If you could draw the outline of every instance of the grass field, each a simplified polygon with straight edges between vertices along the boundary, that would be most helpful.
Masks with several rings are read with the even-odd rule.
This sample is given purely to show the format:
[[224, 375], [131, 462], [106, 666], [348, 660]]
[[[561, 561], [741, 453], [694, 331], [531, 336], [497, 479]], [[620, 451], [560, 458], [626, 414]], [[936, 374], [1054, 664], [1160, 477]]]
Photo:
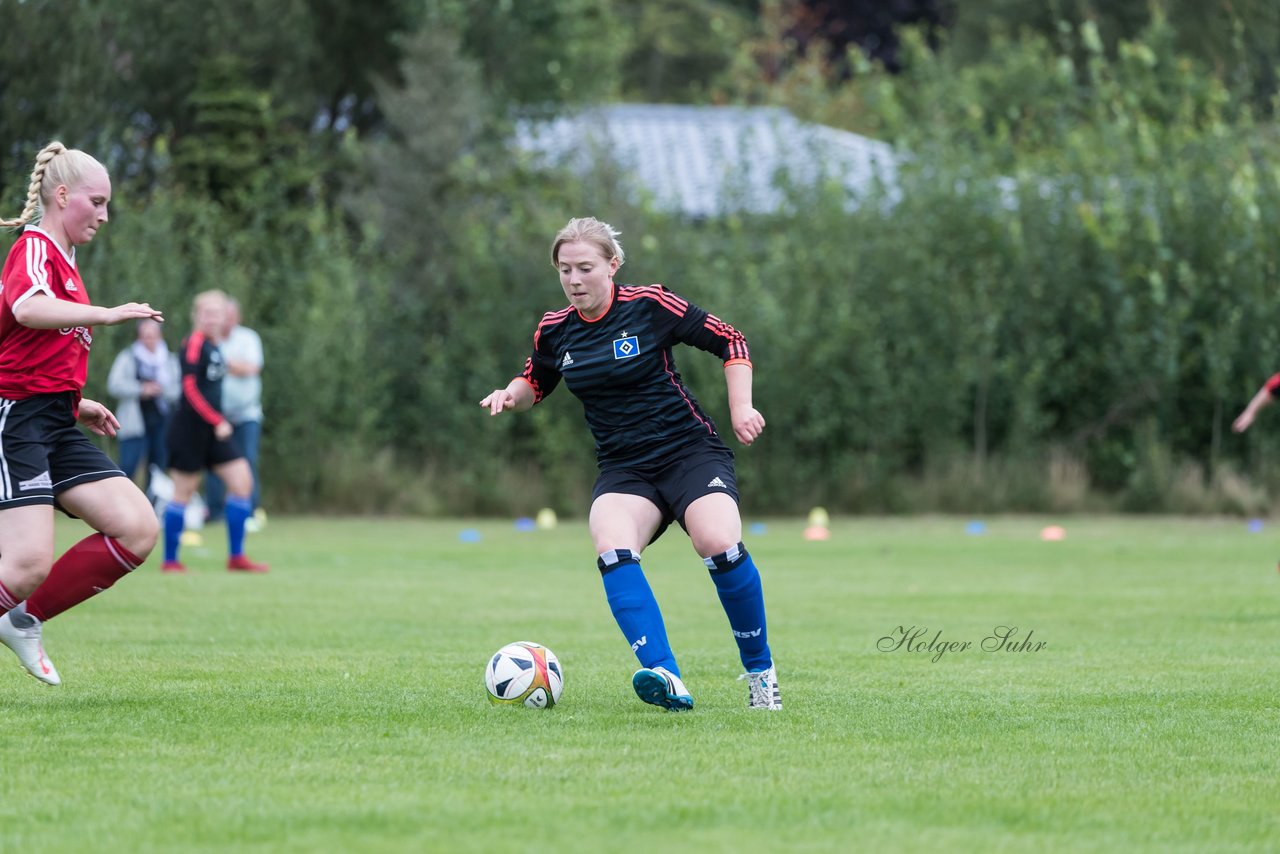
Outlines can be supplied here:
[[[1241, 520], [1068, 519], [1066, 541], [1043, 543], [1040, 519], [989, 519], [985, 535], [968, 536], [963, 518], [835, 519], [829, 542], [805, 542], [800, 521], [775, 521], [747, 542], [763, 571], [784, 710], [749, 712], [732, 639], [707, 574], [678, 531], [648, 549], [644, 562], [697, 708], [679, 716], [639, 703], [629, 688], [635, 661], [608, 613], [583, 524], [523, 534], [507, 523], [274, 518], [249, 551], [273, 564], [266, 577], [228, 576], [220, 528], [207, 531], [208, 547], [184, 552], [195, 573], [162, 577], [155, 559], [110, 591], [47, 625], [46, 644], [65, 681], [59, 689], [41, 686], [0, 648], [0, 851], [973, 851], [1266, 851], [1280, 848], [1280, 574], [1280, 525], [1250, 534]], [[561, 705], [547, 712], [489, 706], [481, 683], [485, 659], [498, 646], [521, 638], [545, 643], [560, 656], [567, 682]], [[983, 651], [998, 626], [1016, 627], [1027, 649]], [[58, 534], [67, 544], [84, 530], [66, 521]], [[457, 536], [469, 525], [482, 534], [477, 544]]]

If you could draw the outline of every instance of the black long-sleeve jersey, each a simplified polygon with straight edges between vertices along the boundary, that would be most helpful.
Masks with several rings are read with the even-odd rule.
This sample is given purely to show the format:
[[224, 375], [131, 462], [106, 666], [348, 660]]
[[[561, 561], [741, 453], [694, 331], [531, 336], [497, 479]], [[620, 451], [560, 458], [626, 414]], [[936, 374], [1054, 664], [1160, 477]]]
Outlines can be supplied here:
[[595, 439], [599, 469], [651, 466], [666, 462], [683, 449], [699, 444], [725, 447], [713, 423], [684, 384], [672, 356], [673, 344], [685, 343], [719, 356], [727, 364], [751, 364], [745, 338], [733, 327], [660, 285], [631, 286], [615, 284], [611, 303], [601, 317], [588, 321], [572, 306], [545, 314], [534, 335], [534, 346], [521, 377], [532, 386], [537, 404], [564, 379], [570, 391], [582, 402], [585, 417]]
[[222, 380], [226, 372], [226, 366], [221, 352], [215, 344], [198, 331], [194, 331], [183, 343], [181, 349], [182, 386], [183, 392], [179, 408], [180, 413], [193, 414], [201, 420], [215, 426], [224, 419], [221, 413], [222, 404], [221, 399]]

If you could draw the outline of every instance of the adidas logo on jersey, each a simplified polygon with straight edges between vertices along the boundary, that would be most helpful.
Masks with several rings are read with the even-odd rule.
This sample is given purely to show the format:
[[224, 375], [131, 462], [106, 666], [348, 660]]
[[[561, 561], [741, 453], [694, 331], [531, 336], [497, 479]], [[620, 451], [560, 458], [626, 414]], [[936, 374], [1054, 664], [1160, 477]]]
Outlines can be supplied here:
[[566, 352], [561, 363], [561, 368], [573, 365], [574, 361], [571, 356], [570, 352]]
[[727, 485], [725, 483], [720, 477], [716, 476], [707, 484], [708, 489], [713, 487], [727, 489]]
[[76, 292], [78, 289], [73, 279], [68, 277], [64, 285], [64, 289], [68, 292]]

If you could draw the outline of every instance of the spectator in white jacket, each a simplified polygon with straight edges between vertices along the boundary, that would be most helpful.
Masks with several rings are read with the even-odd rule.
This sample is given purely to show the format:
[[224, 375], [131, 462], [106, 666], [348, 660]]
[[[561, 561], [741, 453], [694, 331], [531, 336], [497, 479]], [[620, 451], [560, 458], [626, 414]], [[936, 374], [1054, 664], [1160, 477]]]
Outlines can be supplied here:
[[135, 342], [117, 355], [108, 377], [108, 393], [118, 400], [116, 415], [119, 421], [119, 464], [126, 475], [132, 479], [144, 457], [148, 463], [143, 488], [150, 488], [150, 465], [158, 466], [163, 472], [167, 466], [166, 433], [169, 416], [181, 393], [181, 371], [176, 355], [168, 350], [163, 338], [161, 324], [151, 319], [138, 320]]

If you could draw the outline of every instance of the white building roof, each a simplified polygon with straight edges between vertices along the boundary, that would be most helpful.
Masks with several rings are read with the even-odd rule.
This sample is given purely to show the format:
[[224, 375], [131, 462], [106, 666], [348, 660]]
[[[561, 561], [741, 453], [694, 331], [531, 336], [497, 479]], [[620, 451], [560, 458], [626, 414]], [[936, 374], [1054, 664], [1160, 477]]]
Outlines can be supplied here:
[[785, 209], [786, 197], [779, 179], [804, 187], [828, 180], [840, 181], [855, 199], [870, 189], [877, 178], [892, 188], [896, 169], [894, 151], [886, 144], [849, 132], [802, 122], [780, 108], [720, 107], [626, 104], [599, 107], [549, 121], [520, 123], [515, 142], [523, 150], [581, 171], [606, 161], [622, 169], [632, 190], [650, 196], [658, 207], [700, 218], [736, 211], [766, 213]]

